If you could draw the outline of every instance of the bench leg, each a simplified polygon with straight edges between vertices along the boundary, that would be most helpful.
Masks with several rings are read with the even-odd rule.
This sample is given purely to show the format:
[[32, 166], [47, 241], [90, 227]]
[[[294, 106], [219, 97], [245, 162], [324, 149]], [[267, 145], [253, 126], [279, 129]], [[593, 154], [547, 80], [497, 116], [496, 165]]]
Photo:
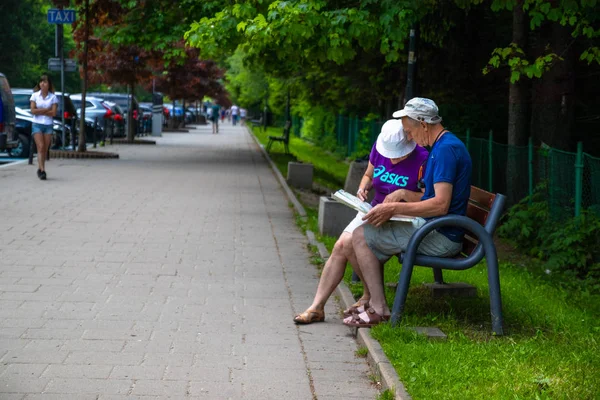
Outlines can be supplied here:
[[408, 292], [408, 290], [414, 267], [414, 262], [408, 262], [405, 256], [403, 263], [396, 291], [393, 305], [392, 309], [391, 320], [392, 326], [394, 326], [399, 322], [400, 322]]
[[290, 154], [288, 144], [288, 142], [284, 142], [285, 152], [288, 156]]
[[488, 281], [490, 297], [490, 308], [492, 323], [492, 329], [495, 335], [503, 335], [503, 318], [501, 296], [499, 274], [498, 260], [495, 246], [490, 239], [484, 242], [484, 246], [485, 250], [488, 276]]
[[438, 284], [442, 284], [444, 283], [443, 279], [443, 275], [442, 270], [437, 268], [433, 268], [434, 282]]
[[273, 142], [270, 138], [266, 148], [266, 151], [269, 152]]

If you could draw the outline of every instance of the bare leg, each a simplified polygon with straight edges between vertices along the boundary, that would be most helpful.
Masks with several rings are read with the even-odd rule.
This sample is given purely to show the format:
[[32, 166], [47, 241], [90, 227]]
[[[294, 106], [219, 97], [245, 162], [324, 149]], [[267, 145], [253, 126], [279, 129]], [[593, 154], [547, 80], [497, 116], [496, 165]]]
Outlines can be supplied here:
[[346, 252], [347, 250], [346, 256], [352, 267], [360, 279], [363, 284], [363, 294], [359, 301], [361, 304], [365, 304], [371, 298], [370, 293], [368, 287], [364, 283], [362, 272], [359, 264], [357, 260], [353, 245], [351, 244], [345, 247]]
[[33, 135], [36, 146], [37, 152], [38, 169], [41, 171], [44, 171], [45, 165], [46, 152], [44, 149], [44, 134], [40, 132], [41, 133], [36, 133]]
[[387, 305], [385, 297], [382, 276], [382, 265], [367, 245], [364, 235], [364, 227], [362, 226], [354, 231], [352, 236], [353, 246], [360, 268], [364, 285], [369, 288], [371, 297], [369, 303], [378, 315], [389, 315], [390, 311]]
[[348, 259], [346, 256], [347, 251], [345, 247], [351, 247], [351, 234], [344, 231], [336, 243], [335, 242], [334, 248], [323, 269], [315, 297], [311, 305], [307, 310], [323, 310], [326, 302], [343, 278], [346, 265]]
[[45, 171], [45, 163], [48, 152], [51, 145], [52, 137], [53, 136], [49, 134], [45, 134], [43, 135], [44, 145], [44, 152], [43, 150], [44, 158], [44, 169], [43, 167], [42, 171]]

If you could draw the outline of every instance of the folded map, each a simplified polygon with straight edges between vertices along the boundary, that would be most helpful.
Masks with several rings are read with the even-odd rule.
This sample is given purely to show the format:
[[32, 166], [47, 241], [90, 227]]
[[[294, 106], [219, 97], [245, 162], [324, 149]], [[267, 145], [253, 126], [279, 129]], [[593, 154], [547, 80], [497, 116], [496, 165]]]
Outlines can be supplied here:
[[[372, 208], [371, 204], [361, 200], [357, 197], [341, 189], [336, 191], [332, 196], [335, 200], [347, 206], [365, 214], [369, 212]], [[389, 220], [395, 221], [410, 222], [414, 221], [416, 217], [401, 215], [395, 215]]]

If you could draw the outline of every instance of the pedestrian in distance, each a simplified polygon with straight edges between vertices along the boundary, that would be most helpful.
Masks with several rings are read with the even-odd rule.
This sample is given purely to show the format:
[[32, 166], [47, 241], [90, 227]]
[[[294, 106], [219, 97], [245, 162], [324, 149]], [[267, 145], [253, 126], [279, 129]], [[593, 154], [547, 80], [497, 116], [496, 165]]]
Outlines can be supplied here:
[[[363, 283], [368, 289], [370, 294], [369, 307], [362, 312], [351, 315], [344, 319], [344, 324], [354, 327], [369, 327], [389, 320], [390, 312], [385, 296], [383, 282], [383, 265], [394, 255], [406, 251], [411, 237], [426, 221], [450, 214], [462, 215], [466, 214], [471, 187], [472, 162], [466, 146], [452, 133], [442, 125], [437, 106], [432, 100], [424, 98], [413, 98], [407, 102], [404, 108], [394, 113], [393, 118], [401, 118], [404, 131], [408, 137], [421, 146], [431, 146], [423, 180], [425, 191], [420, 201], [414, 202], [396, 202], [381, 204], [373, 208], [362, 218], [366, 223], [357, 228], [352, 236], [353, 247]], [[436, 257], [451, 257], [461, 252], [464, 230], [454, 227], [441, 227], [427, 234], [420, 244], [416, 253]], [[418, 217], [414, 223], [405, 223], [389, 221], [391, 217], [398, 214]]]
[[246, 119], [247, 115], [247, 110], [244, 108], [240, 108], [239, 112], [240, 114], [240, 122], [243, 127], [245, 124]]
[[[420, 200], [422, 193], [419, 183], [422, 174], [423, 164], [427, 160], [428, 152], [413, 141], [408, 139], [404, 133], [401, 120], [389, 120], [382, 127], [381, 132], [370, 154], [368, 167], [360, 182], [357, 194], [358, 199], [366, 201], [369, 191], [373, 190], [374, 196], [371, 206], [375, 206], [379, 204], [404, 201], [409, 202], [415, 202]], [[306, 311], [294, 317], [294, 321], [298, 324], [307, 324], [324, 321], [325, 317], [324, 308], [329, 297], [341, 281], [348, 261], [351, 263], [358, 276], [362, 278], [352, 246], [352, 236], [355, 229], [364, 223], [363, 218], [364, 214], [359, 212], [355, 219], [351, 221], [335, 244], [331, 255], [324, 266], [319, 284], [312, 304]], [[365, 285], [363, 295], [351, 308], [344, 311], [344, 315], [348, 316], [364, 310], [370, 298], [369, 288]]]
[[239, 114], [239, 108], [235, 103], [231, 108], [230, 110], [232, 122], [232, 123], [234, 127], [237, 123]]
[[53, 117], [56, 116], [58, 105], [58, 100], [54, 93], [54, 87], [48, 75], [42, 75], [34, 88], [34, 92], [30, 98], [30, 104], [31, 114], [33, 114], [32, 135], [36, 144], [38, 165], [37, 175], [39, 179], [46, 180], [47, 176], [45, 163], [48, 151], [51, 143], [53, 131]]
[[210, 116], [212, 123], [212, 130], [213, 134], [217, 134], [219, 131], [219, 125], [218, 127], [219, 122], [221, 107], [216, 103], [214, 103], [211, 107], [211, 111]]

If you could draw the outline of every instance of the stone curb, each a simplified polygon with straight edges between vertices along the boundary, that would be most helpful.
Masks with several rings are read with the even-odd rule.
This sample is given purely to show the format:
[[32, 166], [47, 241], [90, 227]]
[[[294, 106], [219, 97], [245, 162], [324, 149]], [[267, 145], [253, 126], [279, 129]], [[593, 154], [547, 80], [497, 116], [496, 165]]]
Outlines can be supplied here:
[[[122, 144], [129, 145], [154, 145], [157, 143], [153, 140], [139, 139], [134, 139], [134, 141], [133, 142], [129, 141], [126, 139], [113, 139], [112, 144], [113, 145], [124, 145]], [[110, 140], [109, 140], [105, 143], [110, 144]]]
[[89, 151], [81, 152], [65, 150], [50, 150], [50, 159], [55, 158], [60, 158], [89, 159], [118, 159], [119, 155], [117, 153], [94, 151]]
[[[366, 328], [359, 328], [356, 336], [357, 342], [368, 349], [368, 353], [367, 358], [372, 371], [381, 383], [384, 390], [387, 389], [394, 393], [395, 400], [411, 400], [411, 397], [400, 380], [395, 370], [385, 355], [378, 341], [372, 338], [370, 334], [370, 329]], [[272, 169], [278, 178], [288, 197], [293, 204], [296, 210], [302, 217], [306, 217], [306, 212], [289, 187], [277, 167], [271, 159], [264, 148], [247, 126], [247, 131], [259, 147], [271, 166]], [[336, 293], [339, 297], [343, 307], [347, 308], [354, 304], [355, 300], [348, 286], [342, 281], [336, 289]], [[307, 230], [306, 234], [310, 244], [316, 246], [318, 249], [320, 257], [326, 260], [330, 255], [324, 244], [316, 240], [315, 234], [311, 231]]]
[[162, 130], [162, 133], [189, 133], [189, 129], [179, 128], [173, 129], [166, 128]]
[[260, 143], [247, 126], [246, 129], [247, 131], [254, 140], [257, 145], [261, 150], [263, 155], [269, 163], [272, 169], [280, 183], [284, 189], [289, 199], [292, 203], [297, 212], [302, 218], [306, 218], [307, 214], [304, 208], [297, 199], [287, 184], [286, 180], [285, 180], [275, 164], [270, 158], [267, 152], [264, 147]]

